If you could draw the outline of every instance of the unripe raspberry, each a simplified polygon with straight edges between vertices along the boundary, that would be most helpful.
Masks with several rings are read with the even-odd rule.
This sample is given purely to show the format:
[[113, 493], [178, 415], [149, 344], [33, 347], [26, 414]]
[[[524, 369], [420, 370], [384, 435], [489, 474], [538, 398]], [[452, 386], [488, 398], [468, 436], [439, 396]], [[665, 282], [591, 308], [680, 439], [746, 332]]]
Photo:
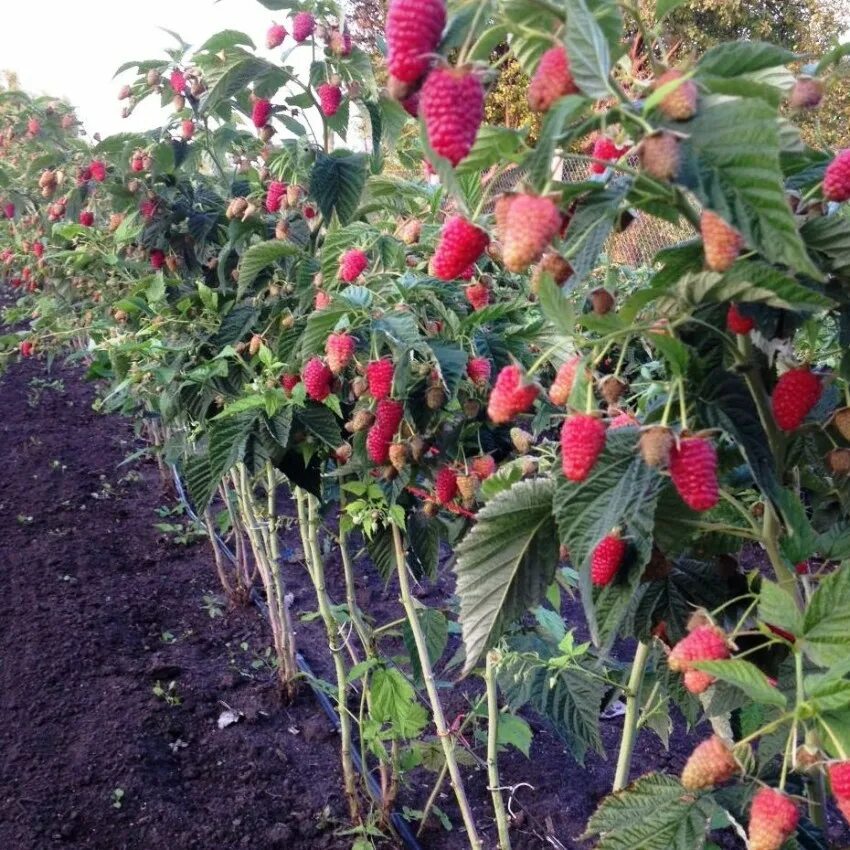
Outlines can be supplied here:
[[789, 106], [793, 109], [812, 109], [818, 106], [822, 99], [824, 91], [824, 86], [822, 81], [811, 77], [800, 77], [795, 83], [789, 96]]
[[538, 394], [538, 388], [533, 384], [524, 384], [522, 372], [518, 366], [511, 365], [504, 368], [500, 371], [488, 401], [488, 417], [496, 424], [504, 424], [508, 422], [518, 414], [526, 411], [530, 408]]
[[280, 46], [284, 41], [287, 32], [284, 26], [279, 24], [273, 24], [267, 32], [266, 40], [267, 48], [270, 49], [274, 49]]
[[561, 225], [561, 215], [555, 203], [547, 197], [524, 194], [511, 194], [502, 196], [496, 204], [495, 217], [502, 245], [502, 256], [505, 267], [512, 272], [524, 272], [530, 264], [539, 260], [551, 241], [559, 232]]
[[592, 310], [597, 315], [607, 315], [614, 307], [616, 302], [614, 296], [610, 291], [603, 287], [596, 287], [590, 294], [589, 298]]
[[530, 451], [534, 443], [533, 435], [526, 431], [518, 427], [514, 427], [510, 429], [510, 435], [511, 441], [515, 449], [521, 454], [525, 454]]
[[845, 440], [850, 440], [850, 406], [837, 409], [832, 419], [833, 424]]
[[576, 414], [565, 419], [562, 426], [560, 437], [562, 468], [565, 477], [572, 482], [584, 481], [594, 466], [606, 443], [606, 425], [599, 417], [588, 414]]
[[[683, 82], [672, 91], [664, 96], [659, 104], [660, 111], [669, 119], [679, 121], [685, 121], [696, 115], [698, 92], [696, 84], [690, 79]], [[658, 89], [667, 84], [680, 79], [684, 76], [682, 72], [676, 69], [668, 69], [655, 81], [654, 89]]]
[[387, 66], [392, 77], [404, 84], [413, 85], [422, 78], [430, 66], [432, 55], [436, 53], [446, 21], [446, 8], [444, 0], [390, 0], [386, 18]]
[[640, 147], [640, 159], [643, 170], [650, 176], [661, 181], [672, 181], [678, 173], [681, 163], [680, 143], [678, 137], [672, 133], [665, 131], [660, 131], [645, 138]]
[[389, 462], [399, 473], [407, 466], [409, 457], [409, 451], [406, 443], [393, 443], [389, 447], [388, 452]]
[[497, 463], [491, 455], [481, 455], [473, 458], [470, 464], [471, 471], [480, 481], [484, 481], [493, 475], [497, 470]]
[[820, 378], [807, 367], [799, 367], [786, 371], [778, 380], [771, 397], [771, 404], [776, 424], [784, 431], [794, 430], [800, 426], [819, 400], [822, 392], [822, 384]]
[[825, 198], [830, 201], [843, 202], [850, 199], [850, 148], [839, 152], [826, 169], [823, 184], [823, 193]]
[[538, 112], [546, 112], [560, 97], [578, 92], [570, 70], [570, 64], [567, 52], [563, 45], [558, 45], [544, 52], [529, 85], [528, 92], [528, 103], [531, 110]]
[[382, 359], [368, 363], [365, 369], [365, 373], [369, 391], [374, 398], [379, 400], [385, 398], [390, 394], [392, 387], [394, 372], [394, 366], [391, 360], [387, 358]]
[[315, 357], [307, 362], [302, 372], [302, 379], [308, 396], [315, 401], [324, 401], [330, 394], [334, 375], [321, 358]]
[[315, 18], [310, 12], [300, 12], [295, 15], [292, 24], [292, 33], [293, 39], [300, 44], [313, 34], [315, 29]]
[[799, 810], [793, 801], [782, 793], [772, 788], [764, 787], [757, 792], [753, 799], [748, 830], [749, 850], [779, 850], [785, 842], [796, 830], [799, 819]]
[[614, 375], [606, 375], [599, 381], [599, 391], [601, 396], [609, 406], [616, 406], [622, 397], [628, 390], [630, 386], [626, 382]]
[[685, 673], [685, 686], [691, 693], [700, 693], [707, 689], [716, 680], [710, 675], [692, 667], [694, 662], [727, 659], [730, 654], [723, 632], [714, 625], [699, 625], [677, 643], [668, 657], [668, 666], [675, 672]]
[[458, 494], [457, 473], [450, 467], [442, 467], [436, 474], [434, 483], [436, 500], [440, 505], [446, 505], [453, 501]]
[[532, 291], [536, 293], [539, 291], [540, 279], [544, 273], [550, 274], [556, 285], [560, 287], [572, 276], [573, 272], [572, 266], [559, 254], [553, 251], [546, 251], [540, 261], [534, 267], [532, 271], [531, 286]]
[[350, 420], [345, 425], [345, 430], [351, 433], [357, 433], [369, 429], [375, 423], [375, 416], [369, 411], [364, 409], [360, 409], [355, 411]]
[[322, 83], [317, 88], [317, 94], [319, 95], [321, 112], [327, 117], [335, 115], [339, 108], [342, 100], [342, 91], [340, 86], [327, 83]]
[[575, 356], [562, 364], [557, 371], [556, 376], [549, 390], [549, 398], [554, 405], [563, 406], [567, 404], [573, 387], [577, 370], [581, 362], [580, 356]]
[[401, 424], [404, 414], [404, 407], [401, 401], [385, 398], [378, 401], [375, 412], [375, 420], [374, 427], [380, 429], [387, 439], [391, 440]]
[[837, 448], [828, 452], [826, 456], [826, 462], [828, 467], [833, 474], [843, 476], [850, 474], [850, 449], [846, 448]]
[[429, 144], [433, 151], [446, 159], [454, 166], [467, 156], [475, 141], [479, 127], [484, 117], [484, 90], [478, 75], [464, 68], [446, 68], [434, 69], [427, 77], [420, 94], [419, 112], [425, 125]]
[[412, 245], [418, 243], [421, 235], [422, 225], [421, 219], [411, 218], [403, 223], [398, 230], [398, 237], [407, 245]]
[[737, 771], [737, 764], [730, 748], [726, 742], [716, 734], [698, 745], [691, 754], [682, 772], [681, 781], [684, 788], [693, 791], [710, 788], [729, 780]]
[[478, 259], [489, 243], [489, 237], [486, 232], [460, 216], [454, 216], [446, 220], [441, 230], [439, 240], [429, 266], [430, 273], [441, 280], [453, 280], [462, 275], [466, 269]]
[[365, 271], [368, 266], [368, 257], [364, 251], [356, 248], [352, 248], [344, 252], [340, 258], [339, 277], [343, 282], [350, 283], [356, 280], [359, 275]]
[[490, 291], [488, 286], [480, 280], [465, 287], [465, 298], [475, 311], [481, 310], [489, 304], [490, 296]]
[[594, 549], [591, 556], [591, 578], [593, 585], [601, 587], [610, 584], [619, 570], [623, 562], [627, 548], [627, 542], [623, 540], [618, 531], [615, 530], [601, 539]]
[[651, 467], [659, 468], [666, 467], [669, 462], [671, 452], [675, 443], [675, 435], [670, 427], [658, 425], [654, 425], [644, 428], [639, 441], [639, 449], [644, 462]]
[[694, 511], [707, 511], [714, 507], [719, 500], [719, 488], [717, 478], [717, 458], [715, 449], [711, 441], [702, 437], [683, 437], [670, 453], [669, 470], [673, 484], [685, 504]]
[[257, 99], [254, 103], [252, 109], [252, 121], [257, 130], [265, 127], [268, 123], [272, 113], [272, 103], [267, 99]]
[[737, 230], [725, 222], [720, 216], [709, 210], [704, 210], [701, 216], [700, 228], [704, 246], [706, 264], [709, 269], [716, 272], [725, 272], [732, 266], [740, 253], [743, 243], [743, 238]]
[[321, 289], [318, 289], [315, 294], [314, 299], [314, 306], [316, 310], [322, 310], [329, 306], [331, 302], [331, 296], [325, 291]]
[[[595, 140], [591, 154], [593, 158], [607, 162], [615, 161], [621, 158], [628, 150], [628, 146], [618, 147], [612, 139], [606, 136], [600, 136]], [[606, 170], [608, 166], [599, 162], [593, 162], [590, 166], [591, 173], [596, 174], [603, 174]]]
[[467, 507], [471, 507], [475, 504], [480, 481], [473, 475], [458, 475], [456, 481], [457, 490], [463, 504]]
[[467, 373], [470, 379], [476, 384], [482, 386], [489, 384], [491, 373], [491, 363], [489, 359], [485, 357], [474, 357], [469, 360], [467, 366]]
[[356, 346], [356, 341], [353, 336], [344, 332], [339, 333], [333, 333], [327, 338], [325, 350], [327, 358], [327, 363], [331, 371], [335, 375], [340, 374], [345, 368], [351, 360], [354, 354]]
[[736, 303], [731, 303], [728, 309], [726, 320], [727, 328], [730, 332], [740, 335], [746, 335], [755, 328], [755, 321], [751, 318], [741, 313]]

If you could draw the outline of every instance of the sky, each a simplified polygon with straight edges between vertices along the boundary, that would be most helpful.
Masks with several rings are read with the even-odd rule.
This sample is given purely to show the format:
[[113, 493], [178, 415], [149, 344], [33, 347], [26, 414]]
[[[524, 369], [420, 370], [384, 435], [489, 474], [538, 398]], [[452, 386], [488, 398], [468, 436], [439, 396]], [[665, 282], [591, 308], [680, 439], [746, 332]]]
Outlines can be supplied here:
[[221, 29], [237, 29], [249, 35], [260, 49], [260, 55], [272, 56], [265, 48], [265, 32], [274, 20], [286, 24], [286, 12], [271, 12], [254, 0], [75, 0], [14, 0], [14, 10], [7, 9], [0, 31], [0, 69], [17, 72], [21, 87], [30, 93], [64, 97], [77, 108], [77, 114], [90, 135], [98, 131], [104, 137], [113, 133], [145, 130], [162, 124], [167, 114], [154, 96], [142, 102], [129, 119], [121, 119], [122, 103], [116, 99], [122, 83], [132, 80], [132, 72], [113, 80], [114, 73], [124, 61], [165, 58], [164, 49], [176, 45], [172, 38], [158, 27], [168, 27], [196, 47]]

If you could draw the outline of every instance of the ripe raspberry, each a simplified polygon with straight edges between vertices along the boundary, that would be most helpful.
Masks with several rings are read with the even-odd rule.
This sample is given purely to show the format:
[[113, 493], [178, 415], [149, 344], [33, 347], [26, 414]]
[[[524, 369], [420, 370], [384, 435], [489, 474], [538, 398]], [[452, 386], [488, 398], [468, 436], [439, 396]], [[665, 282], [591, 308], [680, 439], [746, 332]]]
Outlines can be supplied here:
[[310, 12], [300, 12], [293, 17], [292, 28], [292, 36], [296, 42], [301, 43], [313, 34], [315, 27], [315, 18]]
[[356, 346], [356, 341], [354, 337], [348, 333], [342, 332], [340, 333], [332, 333], [328, 338], [326, 342], [325, 350], [327, 358], [327, 363], [331, 371], [335, 375], [340, 374], [345, 368], [351, 360], [354, 354]]
[[644, 139], [640, 147], [640, 159], [643, 170], [650, 176], [661, 181], [672, 181], [678, 174], [681, 162], [680, 143], [678, 137], [670, 132], [661, 131], [651, 135]]
[[301, 382], [301, 378], [300, 375], [291, 373], [284, 373], [281, 377], [280, 382], [287, 395], [289, 395], [297, 384]]
[[323, 114], [327, 117], [333, 116], [338, 110], [342, 100], [342, 91], [340, 86], [328, 83], [324, 83], [317, 86], [317, 91], [320, 101], [320, 107]]
[[404, 84], [413, 85], [421, 79], [429, 68], [432, 54], [436, 53], [446, 21], [446, 8], [444, 0], [391, 0], [386, 17], [387, 67], [392, 77]]
[[511, 365], [504, 368], [500, 371], [488, 402], [488, 416], [495, 424], [504, 424], [508, 422], [515, 416], [529, 409], [533, 403], [538, 393], [538, 387], [533, 384], [523, 384], [522, 372], [518, 366]]
[[475, 311], [481, 310], [489, 304], [490, 296], [489, 287], [483, 281], [478, 281], [465, 287], [465, 298]]
[[43, 257], [45, 250], [45, 245], [41, 242], [38, 241], [32, 244], [32, 252], [35, 256], [39, 258]]
[[587, 414], [576, 414], [565, 419], [561, 429], [560, 442], [563, 472], [566, 478], [574, 482], [580, 482], [585, 480], [595, 464], [605, 445], [606, 439], [606, 425], [600, 418]]
[[91, 176], [91, 178], [98, 182], [103, 182], [106, 178], [106, 166], [102, 161], [96, 160], [89, 165]]
[[[593, 158], [607, 162], [615, 161], [621, 158], [628, 150], [628, 146], [618, 147], [612, 139], [606, 136], [600, 136], [596, 140], [593, 146], [592, 153]], [[607, 167], [604, 163], [598, 162], [592, 162], [590, 168], [591, 173], [596, 174], [602, 174], [606, 171]]]
[[375, 426], [390, 440], [395, 434], [402, 421], [404, 414], [404, 407], [401, 401], [386, 398], [378, 401], [375, 413]]
[[528, 265], [539, 260], [551, 241], [559, 232], [561, 225], [561, 215], [556, 205], [550, 198], [526, 194], [516, 194], [501, 197], [495, 208], [495, 217], [502, 245], [504, 267], [513, 272], [524, 272]]
[[608, 427], [609, 431], [625, 427], [636, 427], [640, 425], [640, 421], [630, 412], [626, 411], [621, 411], [610, 420]]
[[484, 481], [497, 472], [497, 463], [491, 455], [480, 455], [472, 459], [470, 466], [472, 472], [480, 481]]
[[184, 73], [178, 69], [173, 69], [169, 78], [170, 85], [175, 94], [179, 95], [183, 94], [187, 87], [187, 82]]
[[692, 668], [693, 662], [712, 660], [721, 660], [729, 657], [730, 653], [723, 632], [713, 625], [703, 625], [697, 627], [675, 645], [668, 658], [668, 665], [672, 671], [685, 673], [685, 686], [690, 692], [698, 694], [706, 690], [716, 680], [710, 675]]
[[304, 367], [302, 371], [302, 379], [308, 396], [317, 401], [324, 401], [330, 394], [334, 375], [321, 358], [313, 357]]
[[367, 433], [366, 442], [367, 455], [372, 462], [376, 464], [386, 464], [389, 460], [389, 454], [391, 442], [391, 437], [388, 437], [383, 429], [375, 423]]
[[340, 258], [340, 265], [339, 276], [341, 280], [347, 283], [353, 282], [368, 267], [368, 257], [365, 252], [359, 249], [353, 248], [344, 252]]
[[39, 119], [32, 117], [28, 119], [27, 126], [29, 135], [36, 136], [40, 133], [41, 129], [41, 125]]
[[155, 249], [150, 252], [150, 265], [156, 270], [162, 269], [165, 264], [165, 253], [159, 249]]
[[529, 85], [528, 92], [528, 100], [529, 106], [533, 111], [542, 112], [548, 111], [555, 101], [565, 95], [577, 93], [577, 88], [571, 74], [569, 58], [566, 50], [561, 44], [546, 51], [542, 56]]
[[280, 211], [283, 199], [286, 195], [287, 187], [285, 183], [278, 181], [271, 181], [268, 187], [265, 202], [265, 207], [268, 213], [276, 213]]
[[195, 123], [190, 119], [186, 119], [181, 122], [181, 135], [184, 141], [188, 141], [193, 138], [195, 131]]
[[283, 42], [287, 33], [287, 32], [284, 26], [279, 24], [274, 24], [267, 30], [266, 43], [268, 49], [274, 49], [280, 46]]
[[430, 273], [441, 280], [452, 280], [457, 278], [465, 271], [467, 267], [478, 259], [489, 243], [489, 237], [484, 231], [460, 216], [453, 216], [446, 220], [442, 227], [439, 239], [429, 266]]
[[[405, 111], [413, 118], [418, 118], [419, 101], [420, 97], [419, 91], [417, 91], [401, 100], [401, 104]], [[425, 161], [424, 164], [430, 167], [430, 164]], [[427, 172], [427, 167], [426, 170], [426, 178], [430, 176]]]
[[795, 83], [788, 100], [789, 106], [793, 109], [812, 109], [817, 107], [821, 102], [824, 92], [823, 81], [809, 77], [800, 77]]
[[828, 200], [838, 202], [847, 201], [850, 197], [850, 148], [839, 152], [826, 169], [824, 176], [823, 187], [824, 197]]
[[730, 332], [741, 335], [745, 335], [754, 329], [755, 323], [753, 319], [741, 313], [736, 303], [731, 303], [728, 309], [726, 320], [727, 328]]
[[[693, 117], [696, 113], [698, 93], [696, 84], [691, 80], [686, 80], [672, 91], [664, 96], [659, 105], [660, 110], [669, 120], [684, 121]], [[658, 89], [667, 84], [680, 79], [684, 76], [682, 72], [676, 69], [668, 69], [655, 81], [654, 89]]]
[[94, 213], [91, 211], [85, 210], [80, 212], [79, 217], [79, 224], [85, 227], [92, 227], [94, 223]]
[[623, 563], [627, 547], [626, 541], [621, 538], [618, 531], [614, 531], [602, 538], [593, 550], [591, 558], [591, 578], [593, 585], [602, 587], [611, 583]]
[[252, 108], [252, 121], [255, 127], [259, 129], [265, 127], [268, 123], [272, 113], [272, 103], [267, 99], [262, 98], [255, 101]]
[[6, 203], [3, 210], [5, 218], [10, 220], [14, 218], [16, 209], [14, 203]]
[[468, 154], [475, 141], [479, 127], [484, 117], [484, 89], [478, 76], [463, 68], [446, 68], [434, 69], [427, 77], [420, 94], [419, 111], [425, 125], [429, 144], [434, 151], [455, 166]]
[[[833, 795], [839, 803], [846, 803], [850, 802], [850, 761], [843, 761], [830, 764], [828, 770], [830, 784]], [[847, 812], [842, 808], [842, 812], [847, 818]]]
[[446, 505], [453, 501], [458, 493], [457, 472], [450, 467], [443, 467], [436, 473], [434, 484], [436, 500], [440, 505]]
[[390, 394], [392, 386], [394, 373], [394, 366], [391, 360], [387, 358], [382, 359], [368, 363], [365, 369], [365, 373], [369, 391], [374, 398], [379, 400], [386, 398]]
[[20, 343], [20, 352], [21, 356], [27, 358], [32, 356], [35, 347], [33, 342], [26, 340]]
[[737, 771], [737, 765], [731, 750], [725, 741], [716, 734], [698, 745], [691, 754], [682, 772], [681, 782], [684, 788], [693, 791], [711, 788], [730, 779]]
[[725, 272], [733, 265], [739, 254], [743, 245], [743, 238], [737, 230], [725, 222], [721, 217], [709, 210], [704, 210], [701, 216], [700, 223], [701, 233], [704, 245], [706, 264], [710, 270], [717, 272]]
[[477, 385], [485, 385], [489, 384], [491, 373], [491, 363], [489, 359], [485, 357], [474, 357], [469, 360], [467, 366], [467, 373], [470, 379]]
[[819, 377], [806, 367], [797, 367], [786, 372], [778, 379], [771, 398], [771, 403], [775, 421], [782, 430], [791, 431], [799, 427], [820, 398], [822, 391], [822, 385]]
[[556, 376], [549, 390], [549, 398], [553, 404], [560, 406], [566, 405], [570, 396], [578, 367], [581, 363], [581, 359], [578, 355], [574, 357], [562, 364], [557, 371]]
[[757, 792], [752, 803], [748, 832], [749, 850], [778, 850], [795, 831], [799, 820], [799, 810], [791, 799], [775, 789], [764, 787]]
[[639, 442], [639, 449], [644, 462], [648, 465], [656, 468], [665, 467], [669, 464], [670, 457], [675, 441], [675, 437], [672, 430], [668, 427], [659, 425], [653, 425], [646, 428], [641, 435]]
[[314, 306], [316, 310], [322, 310], [329, 306], [331, 302], [331, 296], [325, 291], [321, 289], [318, 289], [315, 294], [314, 299]]
[[669, 470], [673, 484], [685, 504], [695, 511], [705, 511], [714, 507], [720, 498], [717, 477], [717, 458], [714, 446], [708, 439], [694, 436], [682, 438], [677, 446], [673, 447], [670, 453]]

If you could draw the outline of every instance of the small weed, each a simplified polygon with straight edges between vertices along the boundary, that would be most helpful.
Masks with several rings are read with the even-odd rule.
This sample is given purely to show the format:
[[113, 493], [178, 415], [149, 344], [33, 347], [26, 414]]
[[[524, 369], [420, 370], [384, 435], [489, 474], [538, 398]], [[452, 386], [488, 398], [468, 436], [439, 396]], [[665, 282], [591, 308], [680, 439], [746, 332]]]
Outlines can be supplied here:
[[203, 596], [202, 607], [206, 610], [208, 615], [212, 619], [223, 617], [224, 613], [224, 599], [219, 595], [208, 592]]
[[[178, 545], [188, 546], [206, 537], [206, 532], [200, 522], [186, 518], [176, 522], [165, 522], [155, 523], [154, 527], [173, 542]], [[179, 504], [172, 508], [161, 506], [155, 510], [157, 515], [164, 519], [169, 518], [181, 517], [184, 513], [184, 507]]]
[[47, 392], [55, 392], [59, 394], [64, 394], [65, 390], [65, 386], [62, 379], [47, 380], [39, 377], [30, 379], [27, 400], [28, 405], [32, 408], [37, 407], [40, 403], [43, 395]]
[[177, 637], [169, 631], [164, 631], [161, 635], [161, 639], [164, 643], [169, 645], [174, 643], [177, 641]]
[[152, 690], [154, 695], [158, 698], [163, 700], [171, 707], [179, 706], [182, 701], [177, 691], [177, 685], [175, 681], [168, 682], [167, 687], [163, 687], [162, 683], [158, 681], [154, 685]]
[[21, 525], [29, 525], [34, 521], [34, 517], [22, 514], [18, 514], [16, 518], [18, 523]]
[[123, 804], [125, 793], [124, 789], [120, 788], [114, 788], [111, 794], [112, 807], [116, 809], [121, 809]]

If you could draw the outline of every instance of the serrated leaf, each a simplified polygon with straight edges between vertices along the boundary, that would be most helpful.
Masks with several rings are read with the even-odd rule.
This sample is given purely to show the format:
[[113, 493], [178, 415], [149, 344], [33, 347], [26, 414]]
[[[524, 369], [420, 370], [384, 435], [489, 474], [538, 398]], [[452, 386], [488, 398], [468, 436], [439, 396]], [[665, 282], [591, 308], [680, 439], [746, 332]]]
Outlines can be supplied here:
[[207, 40], [197, 51], [216, 52], [241, 45], [256, 49], [255, 45], [251, 38], [243, 32], [235, 30], [228, 29], [219, 32]]
[[531, 728], [527, 722], [517, 715], [503, 712], [499, 714], [497, 724], [497, 745], [502, 746], [513, 746], [524, 754], [526, 758], [530, 758], [530, 751], [533, 735]]
[[436, 576], [438, 567], [440, 543], [439, 524], [438, 520], [426, 516], [423, 512], [415, 511], [408, 514], [407, 523], [408, 560], [415, 574], [432, 578]]
[[331, 410], [325, 406], [312, 403], [298, 411], [294, 419], [325, 444], [334, 449], [338, 447], [343, 440], [340, 423]]
[[755, 702], [784, 708], [787, 703], [785, 696], [775, 687], [771, 685], [766, 676], [761, 670], [749, 661], [736, 659], [729, 660], [693, 662], [696, 668], [713, 676], [717, 679], [728, 683], [742, 691]]
[[845, 280], [850, 280], [850, 224], [846, 215], [834, 215], [817, 217], [806, 222], [801, 229], [801, 234], [809, 251], [819, 257], [825, 270]]
[[814, 663], [825, 667], [839, 663], [846, 658], [850, 644], [850, 570], [841, 567], [821, 582], [811, 599], [804, 614], [803, 631], [801, 642], [804, 651]]
[[[429, 659], [432, 666], [436, 665], [445, 651], [448, 641], [448, 622], [444, 614], [439, 610], [428, 608], [417, 609], [417, 615], [425, 640]], [[402, 636], [409, 655], [411, 667], [416, 681], [422, 681], [421, 663], [417, 653], [416, 645], [411, 626], [409, 622], [405, 622], [402, 631]]]
[[310, 176], [310, 194], [315, 198], [324, 217], [329, 220], [335, 212], [341, 224], [347, 224], [353, 217], [357, 209], [369, 172], [369, 159], [365, 154], [355, 153], [345, 150], [338, 150], [329, 155], [322, 153], [318, 154]]
[[579, 90], [590, 98], [597, 99], [608, 97], [613, 91], [609, 79], [611, 60], [608, 42], [596, 18], [590, 10], [585, 0], [566, 0], [567, 22], [564, 40], [569, 57], [572, 76]]
[[576, 317], [574, 308], [571, 300], [567, 298], [564, 289], [558, 287], [550, 273], [544, 271], [540, 276], [538, 292], [540, 308], [544, 316], [562, 336], [570, 337], [575, 333]]
[[794, 635], [799, 635], [802, 631], [802, 614], [794, 598], [786, 590], [770, 580], [762, 578], [759, 594], [758, 616], [760, 620], [768, 624], [777, 626]]
[[271, 240], [253, 245], [240, 257], [238, 286], [240, 295], [249, 290], [261, 272], [267, 267], [286, 257], [300, 255], [302, 251], [294, 244], [278, 240]]
[[223, 102], [246, 89], [251, 82], [264, 73], [275, 67], [265, 60], [252, 56], [245, 56], [228, 67], [202, 98], [199, 108], [200, 112], [210, 112]]
[[780, 46], [764, 42], [754, 41], [736, 41], [722, 43], [709, 48], [699, 62], [697, 69], [698, 75], [712, 75], [722, 77], [736, 77], [769, 68], [786, 65], [796, 60], [796, 54]]
[[370, 685], [371, 701], [370, 718], [381, 724], [388, 724], [395, 737], [407, 738], [415, 737], [421, 733], [428, 721], [428, 715], [424, 708], [417, 700], [415, 691], [399, 670], [380, 667], [373, 671]]

